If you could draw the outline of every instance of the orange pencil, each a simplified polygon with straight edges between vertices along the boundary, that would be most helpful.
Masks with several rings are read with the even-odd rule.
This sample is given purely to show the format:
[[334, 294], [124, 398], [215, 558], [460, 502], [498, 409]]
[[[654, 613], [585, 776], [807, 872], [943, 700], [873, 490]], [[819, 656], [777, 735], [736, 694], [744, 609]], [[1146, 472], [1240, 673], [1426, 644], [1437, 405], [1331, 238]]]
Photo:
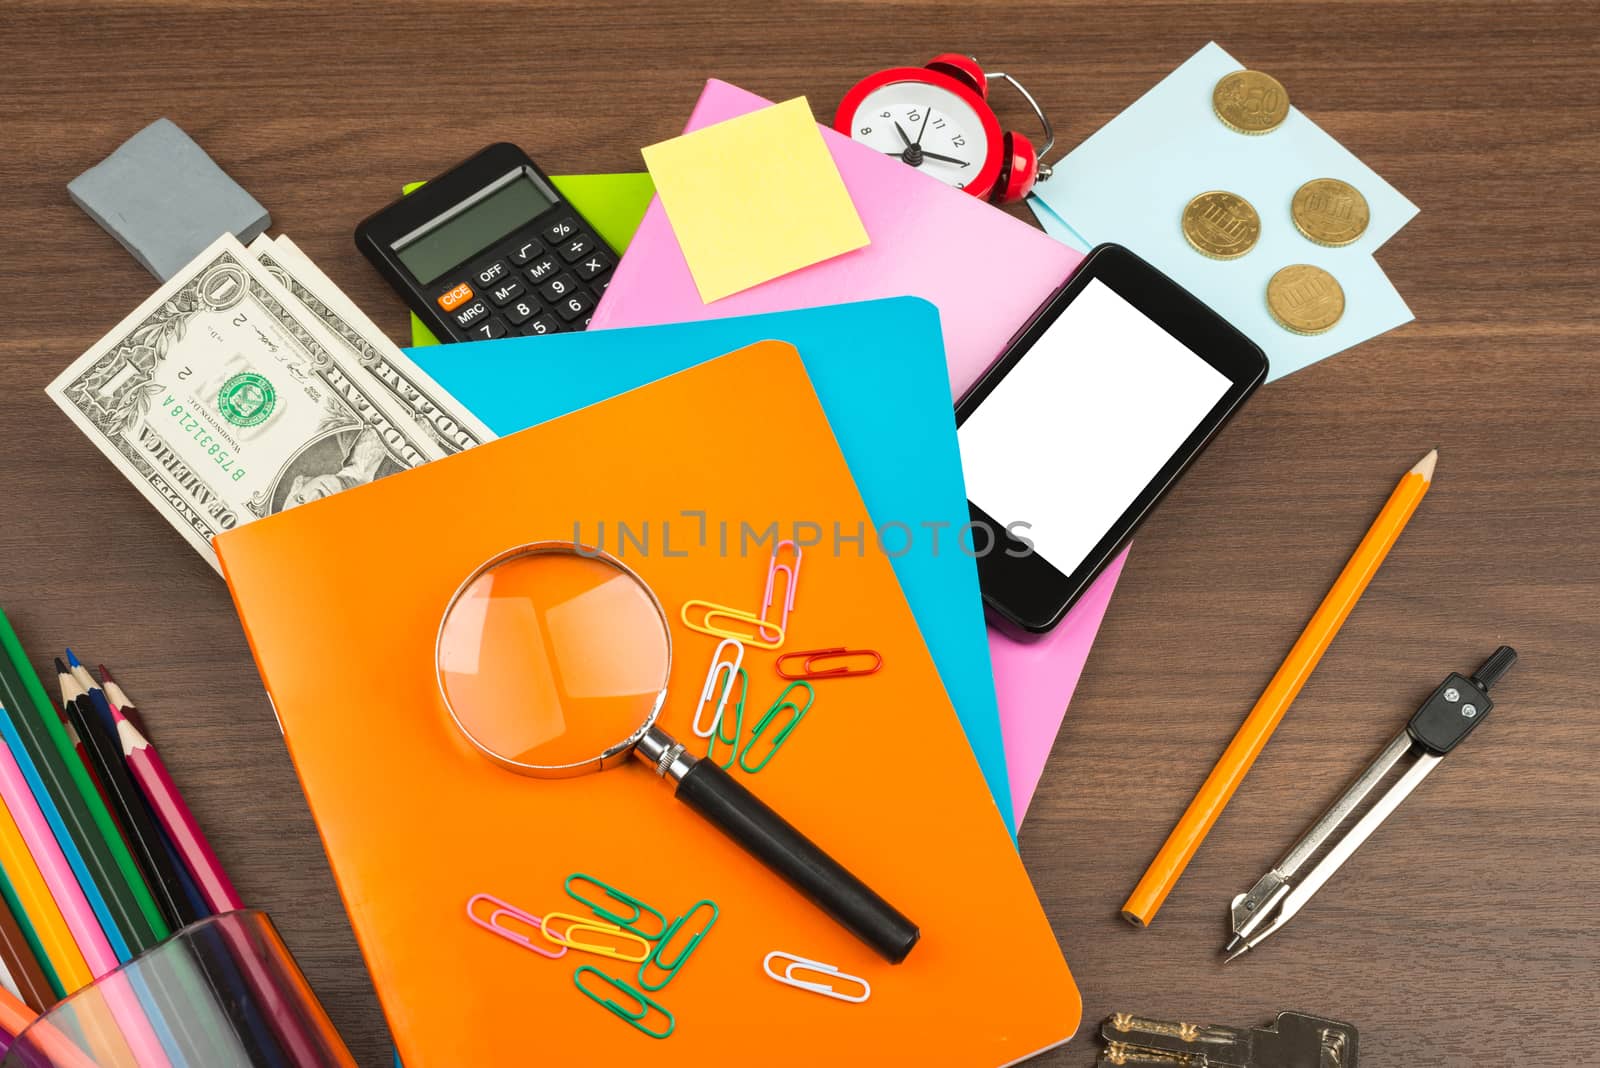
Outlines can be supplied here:
[[1423, 457], [1400, 481], [1326, 596], [1124, 905], [1121, 914], [1132, 924], [1148, 926], [1311, 674], [1407, 524], [1430, 485], [1437, 459], [1436, 448]]

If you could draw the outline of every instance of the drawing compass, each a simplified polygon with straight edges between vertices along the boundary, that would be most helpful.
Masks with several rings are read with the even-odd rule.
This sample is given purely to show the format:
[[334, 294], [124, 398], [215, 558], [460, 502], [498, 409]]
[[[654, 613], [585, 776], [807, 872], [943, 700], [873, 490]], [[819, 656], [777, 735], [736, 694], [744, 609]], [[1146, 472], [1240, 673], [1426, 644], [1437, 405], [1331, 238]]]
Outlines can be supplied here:
[[[1317, 821], [1251, 889], [1231, 901], [1232, 936], [1224, 949], [1230, 961], [1251, 950], [1286, 924], [1460, 742], [1485, 719], [1493, 707], [1488, 691], [1513, 665], [1518, 655], [1510, 646], [1502, 646], [1468, 678], [1453, 672], [1439, 685], [1408, 722]], [[1405, 769], [1342, 835], [1337, 834], [1376, 789], [1403, 763]], [[1322, 857], [1302, 875], [1300, 871], [1320, 853]]]

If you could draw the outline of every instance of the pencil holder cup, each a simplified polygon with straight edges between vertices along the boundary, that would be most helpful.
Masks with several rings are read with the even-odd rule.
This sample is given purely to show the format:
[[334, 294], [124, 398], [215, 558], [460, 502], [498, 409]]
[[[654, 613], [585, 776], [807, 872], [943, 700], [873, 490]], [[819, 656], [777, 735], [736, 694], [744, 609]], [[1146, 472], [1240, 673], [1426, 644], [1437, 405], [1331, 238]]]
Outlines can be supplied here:
[[12, 1043], [0, 1068], [328, 1068], [356, 1068], [354, 1061], [266, 914], [242, 909], [216, 916], [186, 927], [156, 947], [68, 997], [30, 1024]]

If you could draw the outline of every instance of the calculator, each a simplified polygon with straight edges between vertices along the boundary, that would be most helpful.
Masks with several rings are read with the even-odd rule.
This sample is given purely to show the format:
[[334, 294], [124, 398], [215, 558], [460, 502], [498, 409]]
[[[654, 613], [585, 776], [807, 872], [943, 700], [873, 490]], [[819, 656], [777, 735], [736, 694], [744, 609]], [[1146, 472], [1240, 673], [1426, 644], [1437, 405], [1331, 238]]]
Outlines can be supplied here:
[[539, 167], [517, 146], [503, 142], [491, 145], [361, 222], [354, 233], [357, 246], [441, 341], [469, 341], [585, 330], [618, 258], [586, 220], [557, 191]]

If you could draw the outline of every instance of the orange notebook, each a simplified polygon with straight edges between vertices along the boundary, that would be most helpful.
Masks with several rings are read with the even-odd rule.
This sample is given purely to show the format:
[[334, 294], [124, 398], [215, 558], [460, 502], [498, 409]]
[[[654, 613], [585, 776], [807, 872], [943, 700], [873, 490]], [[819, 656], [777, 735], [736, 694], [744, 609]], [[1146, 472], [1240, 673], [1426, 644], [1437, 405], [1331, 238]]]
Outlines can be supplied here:
[[[1071, 1038], [1082, 1008], [1073, 980], [886, 558], [872, 543], [870, 520], [794, 348], [766, 341], [504, 439], [239, 528], [214, 543], [406, 1068], [548, 1064], [1009, 1064]], [[888, 965], [696, 815], [639, 761], [588, 777], [548, 782], [492, 766], [454, 728], [435, 687], [434, 642], [441, 615], [457, 585], [484, 560], [519, 543], [582, 536], [592, 544], [602, 520], [611, 552], [616, 522], [652, 528], [649, 555], [629, 543], [621, 557], [653, 587], [673, 621], [672, 681], [660, 724], [699, 755], [690, 727], [716, 640], [681, 626], [678, 607], [697, 598], [759, 611], [772, 541], [740, 550], [740, 526], [818, 522], [830, 536], [805, 554], [785, 651], [844, 645], [881, 651], [885, 666], [875, 675], [817, 682], [814, 706], [769, 766], [739, 780], [921, 926], [922, 939], [902, 965]], [[491, 893], [533, 914], [585, 911], [561, 887], [570, 873], [588, 872], [674, 916], [702, 897], [718, 904], [721, 917], [676, 978], [654, 997], [677, 1017], [671, 1038], [649, 1039], [574, 990], [572, 973], [583, 963], [634, 983], [636, 967], [575, 951], [551, 961], [475, 927], [464, 914], [470, 896]], [[782, 985], [763, 975], [762, 959], [773, 949], [828, 963], [872, 983], [871, 999], [856, 1005]], [[772, 653], [749, 648], [746, 731], [782, 690]], [[835, 520], [845, 536], [866, 528], [868, 544], [830, 542]], [[671, 556], [662, 550], [662, 522], [671, 522]]]

